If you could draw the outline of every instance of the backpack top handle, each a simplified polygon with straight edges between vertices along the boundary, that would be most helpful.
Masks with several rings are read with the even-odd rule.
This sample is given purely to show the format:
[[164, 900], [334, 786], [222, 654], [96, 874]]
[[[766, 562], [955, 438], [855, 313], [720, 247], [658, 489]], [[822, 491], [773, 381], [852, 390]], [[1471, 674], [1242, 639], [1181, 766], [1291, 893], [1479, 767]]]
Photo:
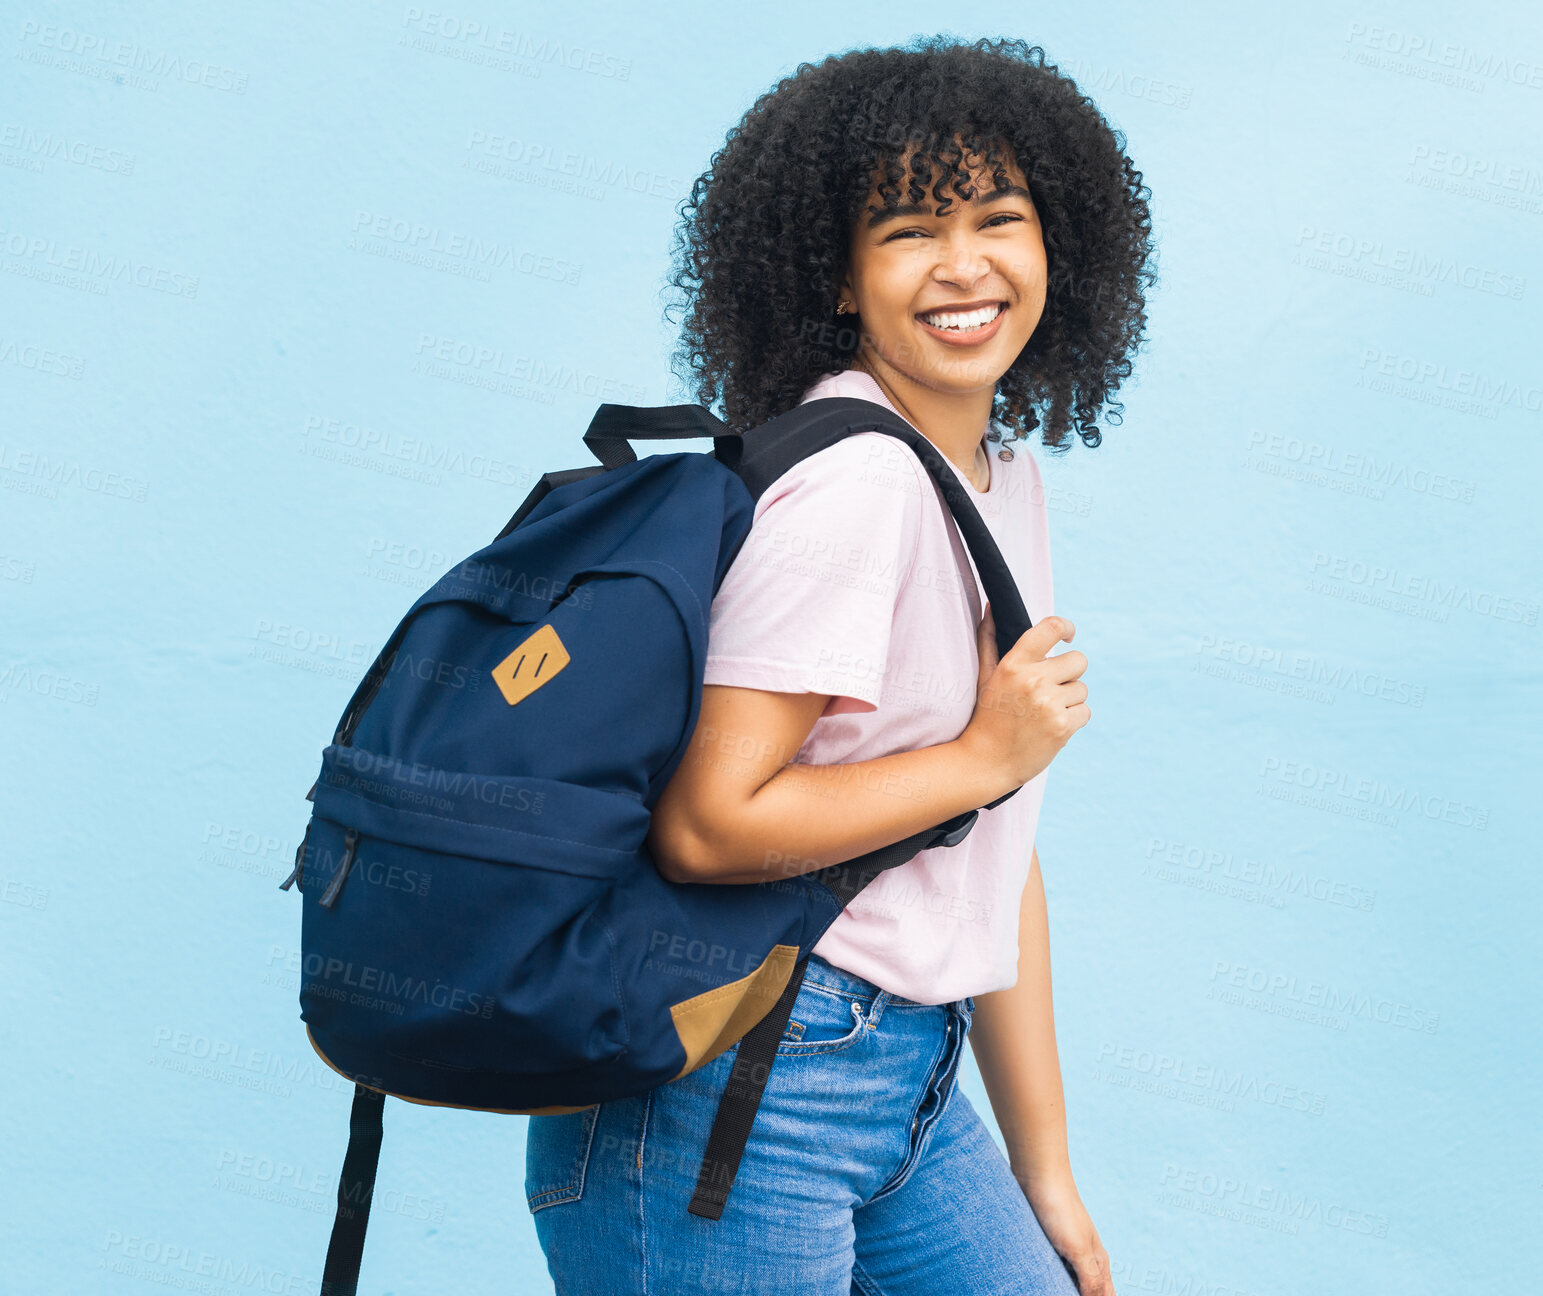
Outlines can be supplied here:
[[703, 406], [695, 404], [649, 407], [601, 403], [582, 439], [606, 470], [636, 462], [637, 455], [629, 443], [631, 439], [662, 440], [712, 438], [715, 457], [727, 468], [737, 469], [742, 453], [743, 437]]

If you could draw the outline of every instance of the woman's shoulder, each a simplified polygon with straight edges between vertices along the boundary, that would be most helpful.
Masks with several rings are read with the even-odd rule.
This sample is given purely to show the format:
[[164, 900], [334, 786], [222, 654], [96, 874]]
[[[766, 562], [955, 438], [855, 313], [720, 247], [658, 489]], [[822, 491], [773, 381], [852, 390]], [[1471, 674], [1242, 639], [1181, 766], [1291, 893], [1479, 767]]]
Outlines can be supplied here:
[[[804, 478], [835, 479], [855, 489], [894, 489], [897, 485], [916, 495], [926, 471], [916, 453], [901, 439], [872, 429], [847, 436], [802, 460], [790, 473], [797, 472]], [[807, 388], [798, 405], [830, 397], [855, 397], [888, 407], [876, 382], [866, 372], [850, 370], [827, 372]]]
[[882, 432], [869, 430], [850, 434], [806, 457], [790, 471], [802, 470], [806, 477], [839, 481], [855, 488], [902, 485], [912, 494], [926, 470], [914, 450], [902, 440]]
[[[845, 495], [854, 509], [861, 509], [865, 502], [880, 504], [898, 491], [919, 499], [921, 482], [926, 471], [917, 454], [902, 440], [883, 432], [868, 430], [852, 433], [808, 455], [784, 471], [762, 494], [763, 504], [797, 491], [806, 494], [816, 491], [835, 491]], [[831, 392], [823, 380], [811, 387], [801, 405], [823, 394], [853, 394], [845, 391]], [[846, 375], [828, 375], [830, 379]]]

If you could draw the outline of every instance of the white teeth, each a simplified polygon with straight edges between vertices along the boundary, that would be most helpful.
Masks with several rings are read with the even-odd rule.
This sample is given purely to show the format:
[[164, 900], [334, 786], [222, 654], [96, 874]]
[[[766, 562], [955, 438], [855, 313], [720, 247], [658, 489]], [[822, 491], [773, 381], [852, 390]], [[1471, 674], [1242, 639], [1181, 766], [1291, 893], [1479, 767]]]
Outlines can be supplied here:
[[953, 330], [968, 330], [980, 327], [994, 320], [1005, 307], [1000, 302], [994, 305], [967, 312], [938, 312], [923, 315], [919, 317], [925, 322], [936, 327]]

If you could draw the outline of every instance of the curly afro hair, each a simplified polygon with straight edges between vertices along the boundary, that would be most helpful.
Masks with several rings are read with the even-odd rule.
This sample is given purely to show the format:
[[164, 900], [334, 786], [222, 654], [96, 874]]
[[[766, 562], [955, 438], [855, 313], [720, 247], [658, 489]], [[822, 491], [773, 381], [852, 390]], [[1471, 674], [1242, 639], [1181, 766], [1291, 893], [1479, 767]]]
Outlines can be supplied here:
[[[1121, 406], [1110, 397], [1128, 375], [1146, 323], [1144, 289], [1156, 281], [1147, 188], [1124, 150], [1125, 140], [1069, 78], [1024, 41], [928, 37], [901, 48], [853, 50], [798, 69], [759, 97], [713, 158], [681, 206], [669, 281], [690, 307], [671, 366], [705, 404], [741, 433], [791, 408], [823, 373], [850, 368], [861, 334], [835, 312], [837, 288], [846, 272], [851, 232], [870, 196], [876, 173], [885, 207], [899, 205], [907, 180], [910, 202], [947, 201], [945, 189], [970, 197], [965, 157], [984, 157], [998, 187], [1006, 185], [999, 146], [1006, 145], [1027, 179], [1043, 232], [1049, 275], [1043, 316], [1022, 352], [998, 382], [992, 417], [1006, 432], [1022, 438], [1039, 426], [1044, 446], [1064, 454], [1071, 427], [1090, 448], [1101, 442], [1094, 420], [1107, 402], [1112, 425], [1121, 422]], [[901, 162], [914, 147], [908, 178]]]

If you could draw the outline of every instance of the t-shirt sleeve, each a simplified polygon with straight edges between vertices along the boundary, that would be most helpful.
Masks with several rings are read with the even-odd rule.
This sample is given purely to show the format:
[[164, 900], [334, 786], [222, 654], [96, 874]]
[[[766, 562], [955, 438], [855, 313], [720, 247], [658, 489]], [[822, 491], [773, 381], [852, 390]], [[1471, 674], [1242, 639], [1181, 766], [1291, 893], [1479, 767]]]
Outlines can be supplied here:
[[823, 715], [875, 711], [880, 699], [897, 599], [912, 570], [920, 536], [922, 503], [919, 461], [905, 445], [881, 433], [858, 433], [810, 456], [777, 479], [759, 498], [749, 532], [712, 601], [704, 682], [780, 692], [814, 692], [832, 695]]

